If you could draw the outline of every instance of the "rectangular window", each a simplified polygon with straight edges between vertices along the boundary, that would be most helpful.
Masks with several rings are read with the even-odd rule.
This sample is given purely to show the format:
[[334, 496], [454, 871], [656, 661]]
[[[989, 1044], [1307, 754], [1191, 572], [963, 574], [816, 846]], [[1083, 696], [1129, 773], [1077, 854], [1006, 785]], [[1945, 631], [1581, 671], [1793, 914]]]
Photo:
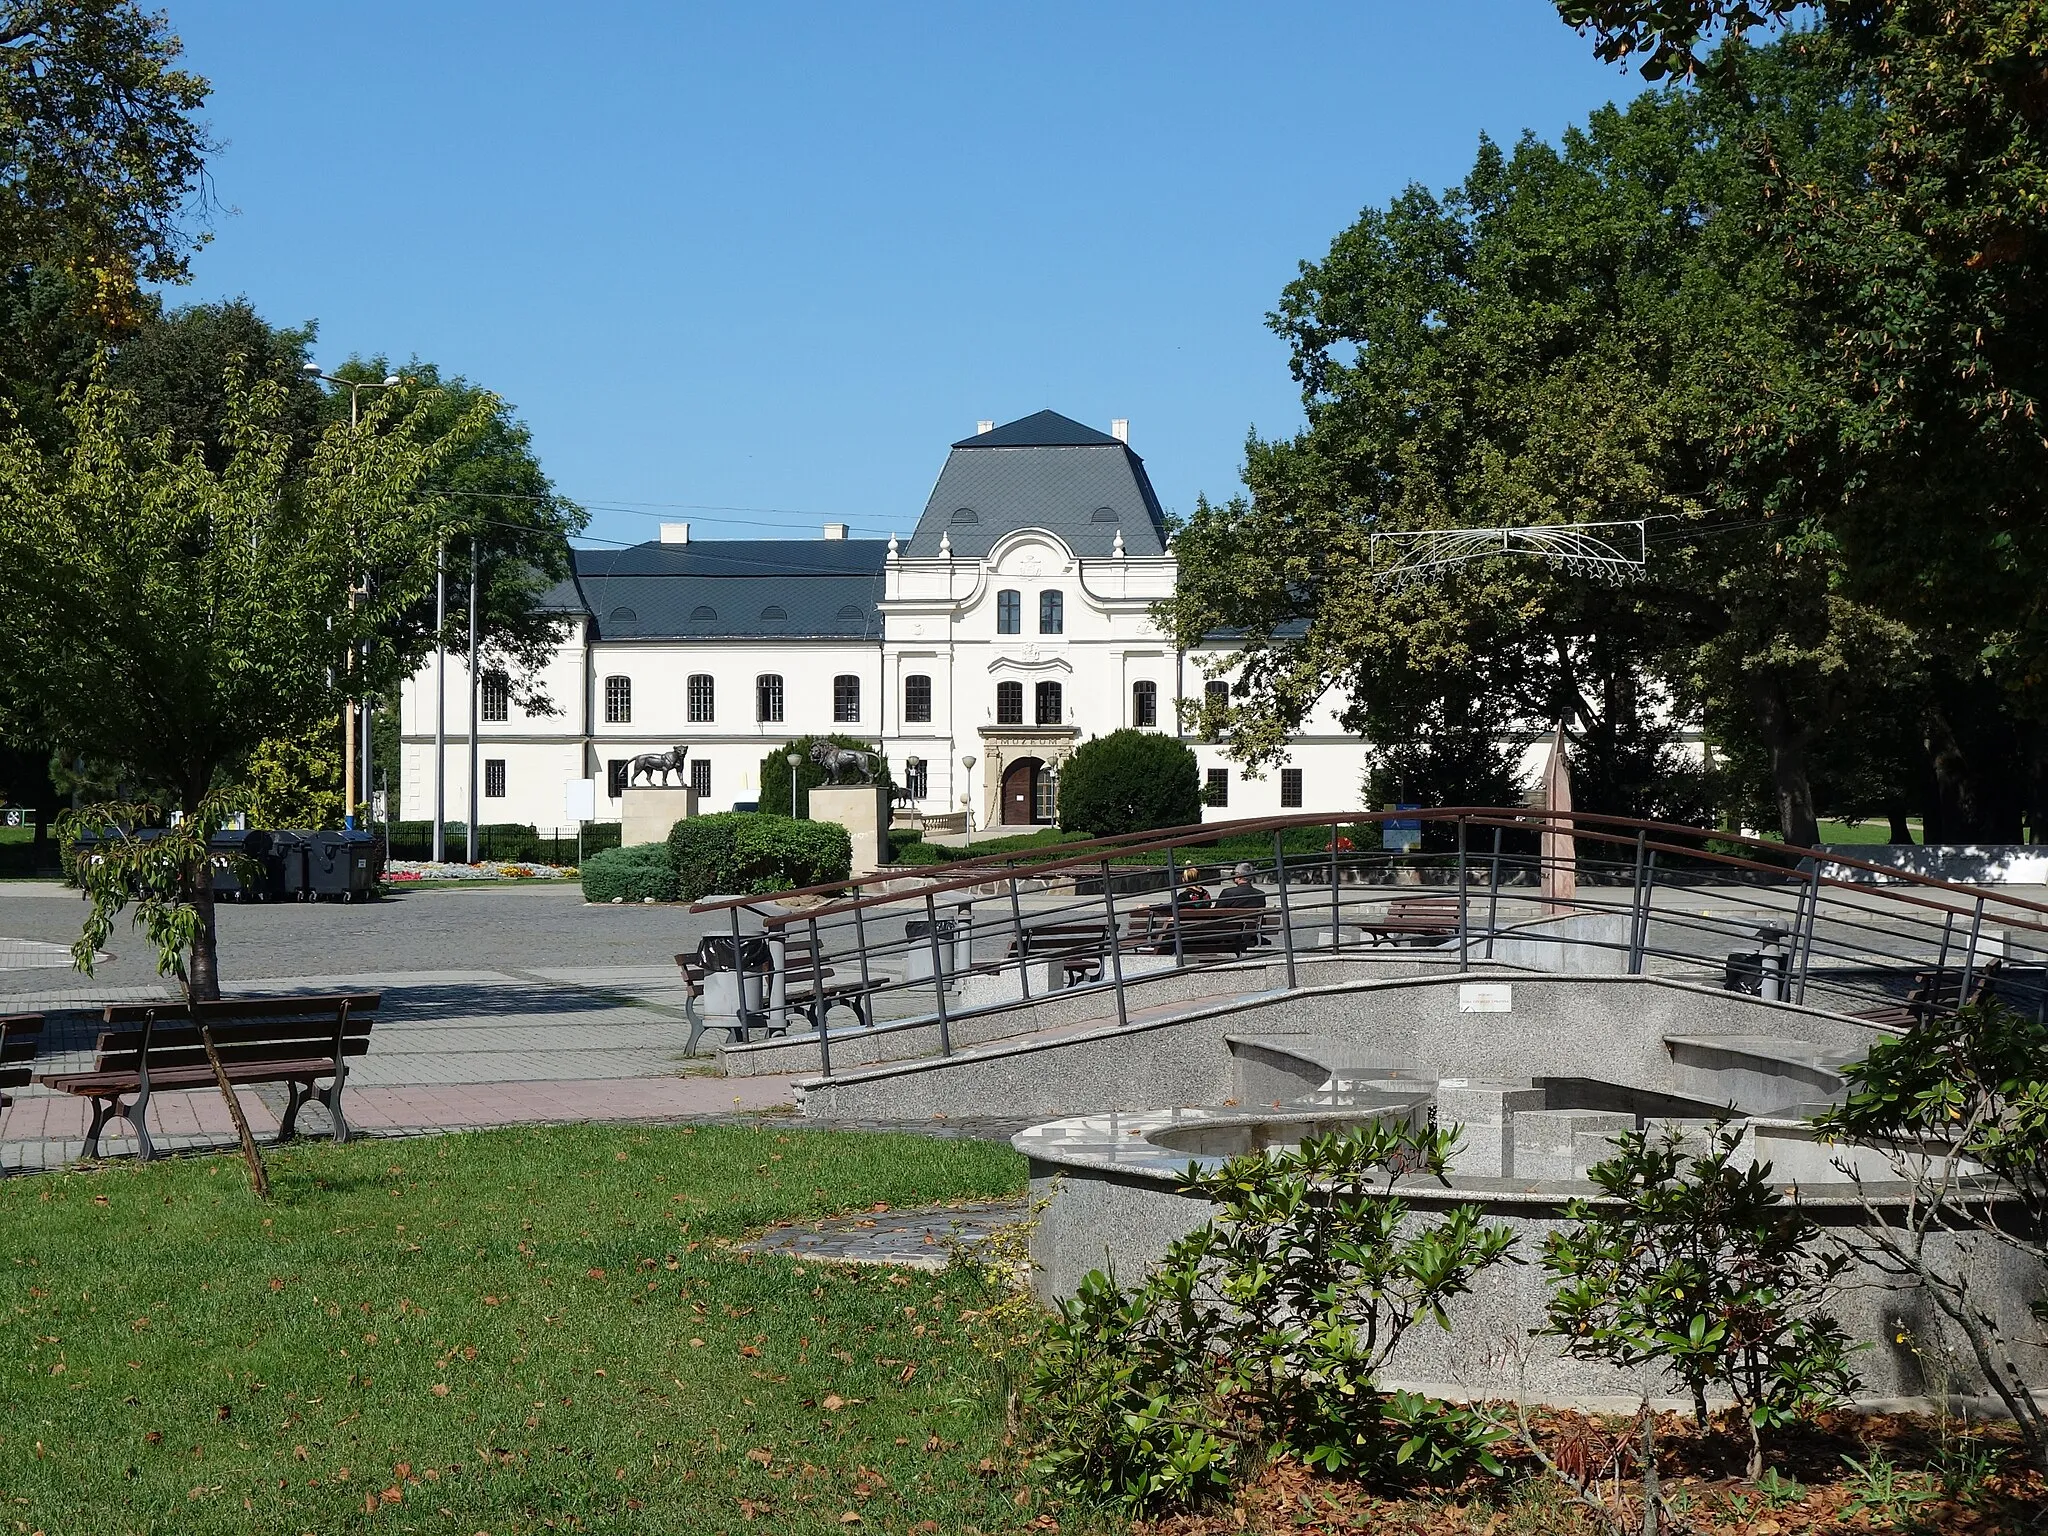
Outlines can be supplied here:
[[905, 785], [905, 794], [911, 801], [921, 801], [928, 797], [928, 763], [922, 759], [914, 759], [906, 764]]
[[480, 712], [482, 720], [489, 722], [505, 722], [509, 716], [509, 680], [503, 672], [493, 671], [484, 673], [480, 680]]
[[1227, 807], [1229, 802], [1229, 771], [1222, 768], [1212, 768], [1206, 771], [1204, 802], [1207, 806], [1218, 808]]
[[834, 723], [857, 723], [860, 717], [860, 680], [857, 675], [843, 674], [834, 677]]
[[605, 679], [604, 692], [605, 720], [607, 724], [623, 724], [632, 722], [632, 687], [630, 678], [623, 676], [610, 676]]
[[1283, 768], [1280, 775], [1281, 806], [1285, 809], [1298, 809], [1303, 807], [1303, 771], [1296, 768]]
[[1033, 818], [1036, 822], [1048, 824], [1058, 820], [1058, 780], [1056, 772], [1049, 768], [1040, 771], [1033, 779]]
[[906, 677], [904, 687], [904, 718], [906, 723], [929, 724], [932, 719], [932, 689], [930, 676], [915, 674]]
[[764, 674], [757, 677], [757, 722], [778, 723], [784, 721], [784, 680], [780, 674]]
[[707, 798], [711, 792], [711, 765], [708, 760], [697, 758], [690, 760], [689, 771], [691, 788], [699, 798]]
[[1062, 684], [1052, 681], [1045, 681], [1037, 684], [1035, 690], [1035, 723], [1041, 725], [1059, 725], [1064, 723]]
[[616, 800], [622, 796], [627, 783], [629, 768], [629, 760], [621, 759], [607, 760], [606, 773], [609, 798]]
[[484, 764], [484, 798], [504, 798], [506, 794], [506, 761], [501, 759], [485, 759]]
[[1063, 594], [1057, 590], [1048, 590], [1041, 593], [1039, 630], [1043, 634], [1061, 634], [1063, 630]]
[[693, 674], [688, 677], [686, 687], [687, 718], [690, 723], [712, 723], [715, 718], [715, 687], [713, 678], [706, 674]]
[[1134, 682], [1132, 689], [1132, 726], [1143, 728], [1153, 728], [1157, 726], [1157, 685], [1148, 679]]
[[1204, 693], [1206, 702], [1211, 705], [1228, 707], [1231, 694], [1230, 683], [1222, 680], [1211, 680], [1205, 683]]
[[1016, 634], [1021, 632], [1021, 597], [1017, 590], [1005, 589], [998, 592], [998, 634]]
[[996, 720], [997, 724], [1019, 725], [1023, 724], [1023, 684], [1016, 681], [1006, 681], [998, 683], [996, 701]]

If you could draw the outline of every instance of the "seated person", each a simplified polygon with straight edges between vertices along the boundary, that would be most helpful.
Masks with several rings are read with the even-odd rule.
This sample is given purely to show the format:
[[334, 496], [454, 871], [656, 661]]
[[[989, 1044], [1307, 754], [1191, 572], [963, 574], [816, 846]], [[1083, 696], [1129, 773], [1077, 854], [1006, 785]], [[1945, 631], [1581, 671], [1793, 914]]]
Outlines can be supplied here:
[[1189, 864], [1182, 869], [1179, 886], [1173, 897], [1174, 906], [1184, 910], [1209, 906], [1211, 899], [1207, 890], [1200, 884], [1199, 871], [1195, 865]]
[[1216, 899], [1213, 905], [1218, 909], [1231, 908], [1254, 909], [1266, 907], [1266, 895], [1253, 884], [1254, 868], [1250, 862], [1241, 862], [1235, 866], [1232, 883]]

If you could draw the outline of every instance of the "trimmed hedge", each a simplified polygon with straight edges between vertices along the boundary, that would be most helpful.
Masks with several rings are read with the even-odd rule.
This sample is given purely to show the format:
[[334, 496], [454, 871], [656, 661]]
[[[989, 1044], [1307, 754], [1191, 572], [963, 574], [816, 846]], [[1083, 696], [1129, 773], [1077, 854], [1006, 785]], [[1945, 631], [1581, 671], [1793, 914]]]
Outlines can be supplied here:
[[669, 834], [668, 851], [684, 900], [696, 900], [708, 895], [763, 893], [845, 880], [851, 868], [851, 839], [845, 828], [834, 824], [801, 820], [760, 812], [722, 812], [678, 822]]
[[608, 903], [618, 900], [635, 903], [645, 900], [674, 901], [683, 899], [683, 892], [666, 843], [654, 843], [602, 850], [588, 855], [581, 866], [581, 883], [586, 902]]
[[1202, 792], [1195, 754], [1179, 740], [1151, 731], [1122, 729], [1083, 743], [1061, 769], [1059, 780], [1059, 813], [1061, 826], [1088, 838], [1111, 837], [1158, 828], [1196, 824], [1203, 818]]

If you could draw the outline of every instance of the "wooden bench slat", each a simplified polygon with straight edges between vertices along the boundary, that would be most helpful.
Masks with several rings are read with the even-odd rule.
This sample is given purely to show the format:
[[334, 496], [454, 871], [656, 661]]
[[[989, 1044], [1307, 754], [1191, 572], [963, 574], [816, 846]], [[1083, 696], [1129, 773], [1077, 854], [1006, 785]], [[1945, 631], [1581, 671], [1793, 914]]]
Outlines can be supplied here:
[[[230, 1081], [256, 1083], [325, 1076], [335, 1070], [333, 1059], [310, 1057], [222, 1064]], [[42, 1077], [43, 1085], [76, 1095], [131, 1091], [139, 1082], [139, 1073], [112, 1070]], [[202, 1061], [196, 1064], [169, 1065], [159, 1068], [153, 1060], [150, 1074], [153, 1089], [213, 1086], [217, 1082], [210, 1064]]]

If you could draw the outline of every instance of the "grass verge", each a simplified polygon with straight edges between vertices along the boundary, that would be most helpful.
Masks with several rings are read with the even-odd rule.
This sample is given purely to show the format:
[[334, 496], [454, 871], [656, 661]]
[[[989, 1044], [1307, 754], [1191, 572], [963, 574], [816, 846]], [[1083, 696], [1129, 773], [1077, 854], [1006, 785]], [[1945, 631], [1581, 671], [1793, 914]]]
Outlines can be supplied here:
[[971, 1142], [771, 1128], [641, 1129], [568, 1127], [294, 1149], [271, 1158], [276, 1199], [258, 1204], [237, 1161], [223, 1157], [107, 1167], [0, 1182], [0, 1263], [10, 1330], [0, 1360], [0, 1512], [23, 1533], [432, 1532], [1007, 1531], [1027, 1528], [1040, 1513], [1005, 1459], [1002, 1387], [961, 1320], [995, 1299], [977, 1271], [908, 1272], [734, 1255], [724, 1245], [750, 1227], [851, 1209], [999, 1195], [1022, 1186], [1024, 1165], [1008, 1148]]

